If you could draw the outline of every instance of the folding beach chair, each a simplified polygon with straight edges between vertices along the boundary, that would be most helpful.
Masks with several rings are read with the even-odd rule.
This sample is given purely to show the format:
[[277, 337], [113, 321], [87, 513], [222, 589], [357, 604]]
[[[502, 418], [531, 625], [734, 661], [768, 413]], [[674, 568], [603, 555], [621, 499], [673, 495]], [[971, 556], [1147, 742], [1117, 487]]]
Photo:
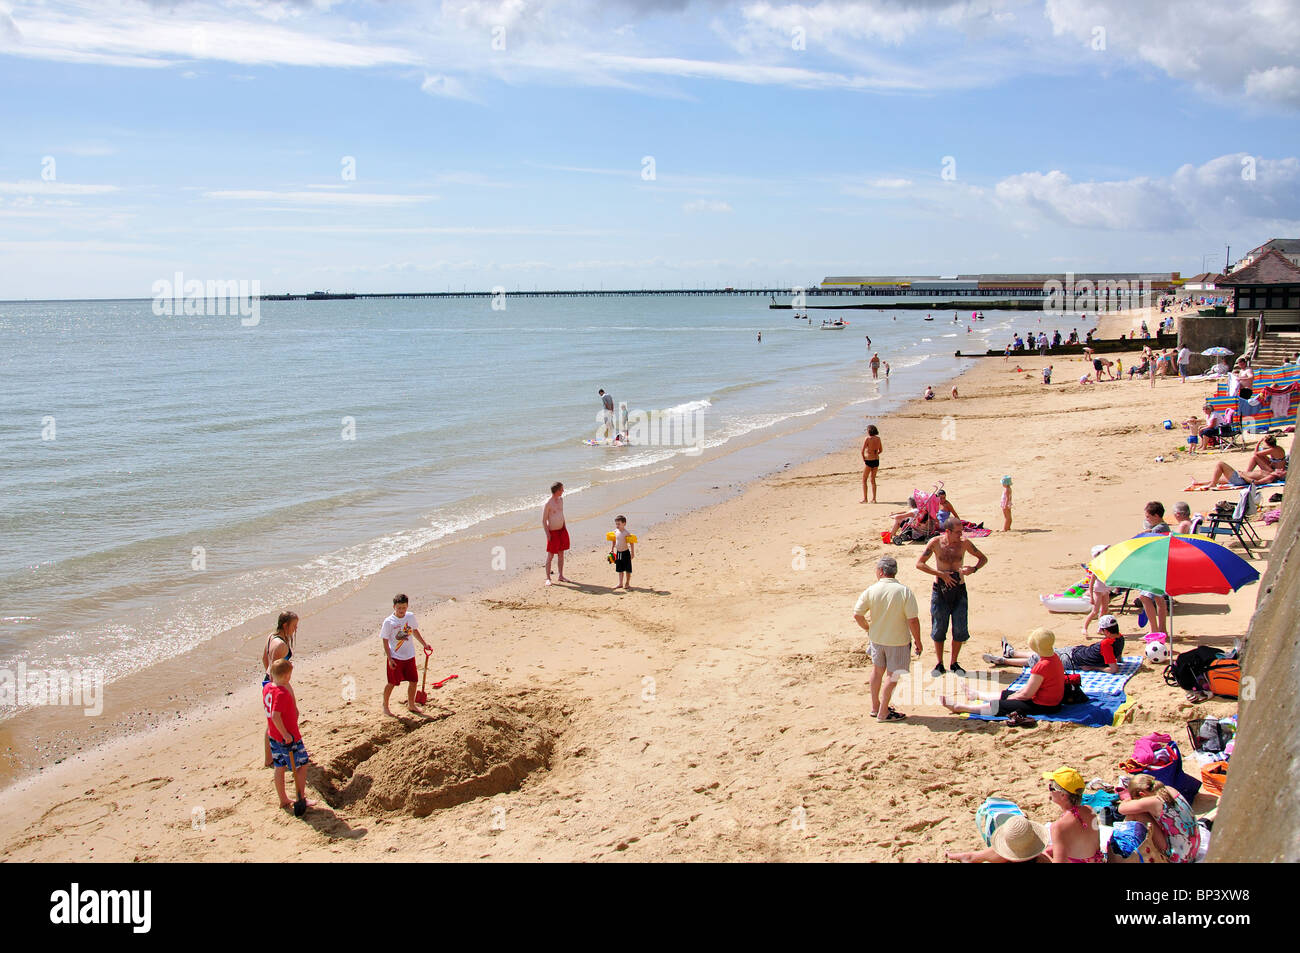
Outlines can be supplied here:
[[1207, 446], [1211, 440], [1216, 441], [1215, 448], [1221, 450], [1245, 450], [1245, 445], [1242, 436], [1240, 405], [1244, 403], [1238, 397], [1226, 395], [1226, 386], [1221, 382], [1215, 395], [1205, 401], [1214, 411], [1224, 415], [1226, 425], [1229, 429], [1228, 433], [1216, 437], [1208, 436], [1203, 438]]
[[1220, 534], [1221, 527], [1224, 534], [1234, 534], [1245, 549], [1249, 558], [1253, 559], [1251, 540], [1257, 546], [1262, 545], [1262, 540], [1249, 521], [1251, 516], [1258, 510], [1258, 487], [1250, 486], [1242, 489], [1239, 500], [1231, 514], [1212, 512], [1207, 516], [1208, 527], [1202, 534], [1213, 538]]

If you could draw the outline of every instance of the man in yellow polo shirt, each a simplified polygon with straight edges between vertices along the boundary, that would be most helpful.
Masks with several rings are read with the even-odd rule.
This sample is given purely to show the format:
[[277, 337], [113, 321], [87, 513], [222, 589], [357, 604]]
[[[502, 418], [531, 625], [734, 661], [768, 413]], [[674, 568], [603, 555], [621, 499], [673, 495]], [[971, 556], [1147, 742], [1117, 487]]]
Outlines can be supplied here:
[[870, 683], [873, 716], [880, 723], [901, 720], [907, 716], [890, 707], [889, 702], [898, 680], [899, 673], [907, 672], [910, 664], [909, 635], [919, 657], [922, 650], [917, 600], [911, 590], [896, 579], [897, 561], [890, 555], [878, 560], [876, 571], [877, 582], [864, 591], [858, 599], [854, 609], [855, 622], [869, 635], [869, 650], [873, 665]]

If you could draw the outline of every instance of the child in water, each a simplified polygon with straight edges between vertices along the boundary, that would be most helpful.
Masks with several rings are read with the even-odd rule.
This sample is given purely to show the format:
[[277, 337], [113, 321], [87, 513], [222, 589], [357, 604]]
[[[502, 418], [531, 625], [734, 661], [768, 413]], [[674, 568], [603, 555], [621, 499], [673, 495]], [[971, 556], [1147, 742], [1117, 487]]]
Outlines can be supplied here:
[[1004, 517], [1004, 531], [1010, 531], [1012, 524], [1012, 488], [1011, 490], [1012, 478], [1008, 475], [1001, 477], [1001, 484], [1003, 488], [1000, 504]]

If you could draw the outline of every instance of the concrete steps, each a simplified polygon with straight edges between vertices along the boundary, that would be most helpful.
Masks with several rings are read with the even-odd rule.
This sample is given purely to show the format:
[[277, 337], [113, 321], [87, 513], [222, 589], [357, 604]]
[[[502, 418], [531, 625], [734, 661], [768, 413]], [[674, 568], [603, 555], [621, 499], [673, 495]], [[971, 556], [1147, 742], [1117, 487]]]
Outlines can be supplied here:
[[1253, 364], [1256, 368], [1275, 367], [1291, 361], [1300, 351], [1300, 332], [1283, 332], [1271, 331], [1266, 333], [1261, 341]]

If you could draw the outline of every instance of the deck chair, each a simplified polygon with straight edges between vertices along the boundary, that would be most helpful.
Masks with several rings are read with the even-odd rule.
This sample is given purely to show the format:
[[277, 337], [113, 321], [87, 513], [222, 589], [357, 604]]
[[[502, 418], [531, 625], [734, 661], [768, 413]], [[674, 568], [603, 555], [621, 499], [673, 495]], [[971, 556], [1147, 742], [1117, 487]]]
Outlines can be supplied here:
[[1215, 395], [1207, 399], [1206, 403], [1215, 411], [1223, 414], [1229, 431], [1224, 435], [1202, 437], [1208, 447], [1211, 440], [1215, 441], [1214, 446], [1216, 450], [1245, 450], [1245, 445], [1242, 434], [1242, 419], [1240, 406], [1243, 402], [1237, 397], [1226, 395], [1226, 385], [1220, 383]]
[[1242, 489], [1239, 500], [1230, 515], [1213, 512], [1207, 515], [1208, 528], [1202, 534], [1214, 538], [1222, 533], [1235, 535], [1245, 549], [1249, 558], [1253, 559], [1251, 541], [1257, 546], [1262, 545], [1262, 540], [1249, 521], [1251, 516], [1258, 510], [1259, 489], [1253, 485]]

